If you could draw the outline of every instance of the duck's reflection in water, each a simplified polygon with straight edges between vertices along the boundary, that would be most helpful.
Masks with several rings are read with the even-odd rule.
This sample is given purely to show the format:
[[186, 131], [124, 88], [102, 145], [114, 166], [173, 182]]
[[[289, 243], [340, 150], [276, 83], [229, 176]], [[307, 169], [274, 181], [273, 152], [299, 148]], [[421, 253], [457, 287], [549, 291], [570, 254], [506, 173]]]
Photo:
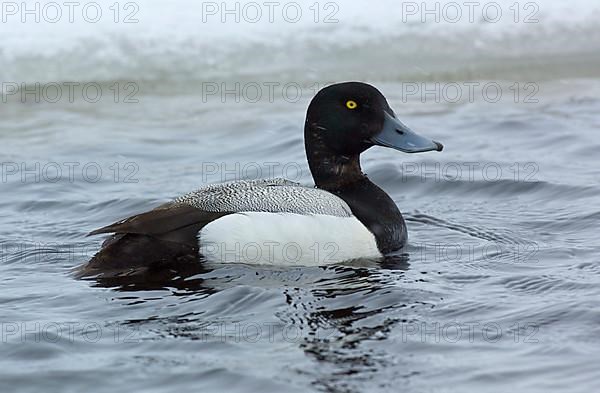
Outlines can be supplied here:
[[322, 281], [309, 290], [297, 289], [286, 291], [288, 307], [287, 312], [279, 314], [286, 326], [297, 324], [301, 330], [306, 332], [300, 346], [307, 356], [314, 358], [319, 364], [318, 368], [309, 372], [314, 379], [314, 386], [327, 391], [360, 391], [361, 381], [368, 380], [386, 368], [389, 359], [383, 351], [378, 352], [374, 347], [367, 350], [361, 347], [368, 342], [385, 340], [394, 325], [401, 320], [394, 311], [406, 308], [414, 301], [408, 293], [404, 293], [398, 286], [409, 266], [407, 253], [386, 258], [375, 267], [367, 261], [349, 266], [336, 267], [336, 276]]
[[[409, 254], [400, 254], [377, 261], [362, 260], [336, 266], [308, 268], [272, 268], [240, 265], [234, 266], [213, 266], [197, 263], [180, 266], [171, 266], [113, 276], [97, 277], [93, 279], [95, 285], [128, 292], [127, 299], [132, 300], [131, 292], [168, 289], [176, 297], [176, 315], [148, 317], [123, 321], [128, 326], [151, 324], [151, 331], [161, 331], [160, 337], [168, 336], [198, 340], [219, 341], [206, 335], [212, 333], [208, 327], [226, 320], [238, 323], [256, 323], [256, 314], [273, 321], [273, 331], [278, 340], [283, 340], [282, 331], [297, 338], [292, 341], [305, 355], [321, 366], [311, 370], [295, 370], [300, 373], [309, 374], [313, 384], [322, 389], [336, 391], [343, 385], [348, 385], [348, 378], [357, 382], [383, 370], [389, 360], [385, 353], [374, 348], [366, 350], [363, 346], [376, 341], [385, 341], [395, 324], [403, 321], [402, 315], [406, 309], [419, 302], [418, 295], [401, 285], [409, 266]], [[241, 302], [247, 302], [240, 309], [224, 310], [221, 305]], [[266, 302], [259, 297], [266, 290], [275, 299]], [[185, 305], [181, 299], [188, 298]]]

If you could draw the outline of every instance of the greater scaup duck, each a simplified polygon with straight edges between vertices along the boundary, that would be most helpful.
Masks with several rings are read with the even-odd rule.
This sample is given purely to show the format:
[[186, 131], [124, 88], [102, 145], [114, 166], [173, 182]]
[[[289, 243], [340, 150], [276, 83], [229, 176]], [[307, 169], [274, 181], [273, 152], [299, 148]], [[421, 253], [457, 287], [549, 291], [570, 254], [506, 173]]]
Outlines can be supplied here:
[[309, 105], [305, 123], [305, 149], [316, 188], [305, 187], [284, 179], [241, 181], [206, 186], [147, 212], [136, 215], [94, 231], [89, 234], [115, 233], [104, 243], [102, 248], [81, 271], [83, 276], [112, 271], [146, 268], [175, 261], [198, 261], [200, 257], [210, 261], [263, 264], [320, 265], [364, 257], [378, 257], [403, 247], [407, 239], [407, 229], [401, 213], [391, 198], [361, 171], [359, 155], [372, 146], [383, 146], [409, 153], [443, 150], [442, 144], [416, 134], [398, 119], [382, 94], [371, 85], [357, 82], [348, 82], [328, 86], [319, 91]]

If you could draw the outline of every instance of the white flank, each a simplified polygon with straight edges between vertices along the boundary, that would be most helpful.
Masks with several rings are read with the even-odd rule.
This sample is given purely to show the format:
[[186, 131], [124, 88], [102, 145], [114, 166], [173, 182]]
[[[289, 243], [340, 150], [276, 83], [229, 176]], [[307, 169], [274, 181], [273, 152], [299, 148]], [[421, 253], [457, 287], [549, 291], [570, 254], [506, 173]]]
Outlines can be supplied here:
[[245, 212], [227, 215], [208, 224], [198, 234], [200, 253], [210, 262], [294, 266], [313, 266], [333, 264], [362, 257], [381, 257], [373, 234], [355, 217], [340, 217], [325, 215], [305, 215], [290, 213]]

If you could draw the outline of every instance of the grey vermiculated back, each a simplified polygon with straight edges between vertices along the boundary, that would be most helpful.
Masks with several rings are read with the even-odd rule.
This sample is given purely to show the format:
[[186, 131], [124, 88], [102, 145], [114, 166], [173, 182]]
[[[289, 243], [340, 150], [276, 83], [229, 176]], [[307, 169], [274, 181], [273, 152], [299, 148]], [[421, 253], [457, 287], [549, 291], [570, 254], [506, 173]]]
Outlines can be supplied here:
[[342, 199], [326, 191], [315, 188], [310, 188], [282, 178], [246, 180], [210, 185], [184, 195], [174, 200], [175, 203], [187, 204], [204, 211], [213, 212], [264, 212], [310, 214], [320, 214], [344, 217], [348, 217], [352, 215], [350, 208]]

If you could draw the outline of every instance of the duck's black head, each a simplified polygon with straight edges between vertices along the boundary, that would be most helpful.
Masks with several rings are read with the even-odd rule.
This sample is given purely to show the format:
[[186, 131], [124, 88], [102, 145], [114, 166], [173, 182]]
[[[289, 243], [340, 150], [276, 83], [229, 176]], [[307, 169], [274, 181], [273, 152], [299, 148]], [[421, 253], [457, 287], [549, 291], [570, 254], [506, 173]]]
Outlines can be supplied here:
[[352, 181], [356, 177], [362, 175], [358, 158], [360, 153], [375, 145], [393, 148], [408, 153], [443, 150], [442, 144], [421, 136], [411, 130], [398, 119], [385, 98], [376, 88], [368, 84], [357, 82], [347, 82], [328, 86], [319, 91], [308, 107], [305, 128], [305, 144], [310, 167], [317, 186]]

